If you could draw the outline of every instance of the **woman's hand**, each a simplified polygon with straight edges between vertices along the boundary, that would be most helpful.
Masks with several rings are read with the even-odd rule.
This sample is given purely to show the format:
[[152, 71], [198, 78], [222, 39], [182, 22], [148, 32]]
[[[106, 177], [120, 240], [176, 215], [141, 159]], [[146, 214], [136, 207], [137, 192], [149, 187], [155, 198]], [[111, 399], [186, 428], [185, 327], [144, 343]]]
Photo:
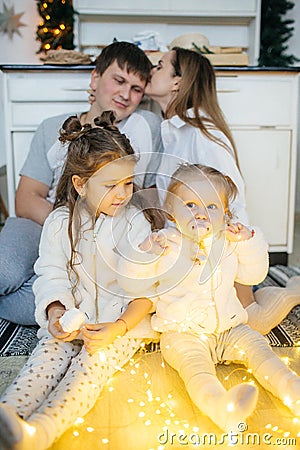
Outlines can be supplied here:
[[250, 239], [253, 236], [254, 232], [250, 230], [245, 226], [239, 222], [228, 225], [226, 229], [226, 237], [229, 241], [234, 242], [238, 242]]
[[67, 342], [74, 340], [79, 334], [80, 330], [73, 331], [72, 333], [65, 332], [60, 325], [59, 320], [66, 311], [65, 307], [59, 302], [54, 302], [48, 306], [47, 310], [48, 318], [48, 330], [53, 337]]
[[88, 353], [92, 354], [114, 342], [117, 336], [123, 336], [126, 331], [126, 324], [120, 320], [121, 321], [103, 323], [95, 324], [85, 324], [82, 329], [82, 336], [84, 343], [85, 348]]
[[89, 93], [88, 102], [92, 105], [94, 103], [96, 99], [95, 94], [95, 90], [94, 90], [90, 87], [87, 91], [88, 95]]

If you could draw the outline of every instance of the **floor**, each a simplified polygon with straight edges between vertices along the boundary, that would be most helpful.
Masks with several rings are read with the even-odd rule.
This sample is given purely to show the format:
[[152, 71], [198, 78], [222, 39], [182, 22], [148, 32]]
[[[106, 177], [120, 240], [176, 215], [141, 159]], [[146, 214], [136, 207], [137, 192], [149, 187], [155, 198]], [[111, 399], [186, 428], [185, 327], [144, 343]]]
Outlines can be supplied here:
[[[230, 446], [227, 436], [195, 407], [191, 401], [180, 378], [175, 371], [162, 362], [160, 352], [138, 356], [122, 371], [115, 375], [104, 389], [94, 408], [83, 418], [78, 418], [74, 424], [49, 450], [64, 450], [68, 448], [79, 450], [91, 448], [107, 450], [172, 450], [184, 448], [203, 448], [208, 449], [233, 447], [239, 449], [250, 449], [254, 450], [275, 448], [292, 450], [300, 449], [300, 423], [281, 402], [258, 385], [259, 395], [257, 406], [253, 414], [245, 421], [240, 421], [239, 430], [233, 437], [234, 441]], [[243, 366], [233, 364], [218, 366], [217, 373], [219, 378], [227, 389], [241, 381], [255, 382], [252, 376]], [[276, 352], [294, 370], [300, 372], [300, 348], [276, 348]], [[17, 357], [0, 359], [0, 374], [5, 375], [3, 364], [10, 365], [10, 376], [0, 382], [0, 393], [18, 370]], [[20, 357], [19, 367], [24, 363], [24, 357]]]

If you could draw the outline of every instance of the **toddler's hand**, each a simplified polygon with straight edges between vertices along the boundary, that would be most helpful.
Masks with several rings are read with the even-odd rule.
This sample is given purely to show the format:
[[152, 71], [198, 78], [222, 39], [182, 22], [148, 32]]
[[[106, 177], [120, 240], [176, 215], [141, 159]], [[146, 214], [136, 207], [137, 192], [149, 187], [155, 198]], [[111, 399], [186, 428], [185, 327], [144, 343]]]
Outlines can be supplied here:
[[237, 222], [232, 224], [228, 225], [226, 229], [226, 237], [229, 241], [233, 242], [237, 242], [247, 240], [249, 239], [253, 236], [253, 232], [247, 228], [247, 227], [242, 224]]
[[153, 232], [139, 245], [139, 249], [148, 253], [157, 255], [161, 255], [162, 253], [166, 254], [168, 252], [169, 248], [167, 234], [167, 230], [160, 230], [157, 232]]

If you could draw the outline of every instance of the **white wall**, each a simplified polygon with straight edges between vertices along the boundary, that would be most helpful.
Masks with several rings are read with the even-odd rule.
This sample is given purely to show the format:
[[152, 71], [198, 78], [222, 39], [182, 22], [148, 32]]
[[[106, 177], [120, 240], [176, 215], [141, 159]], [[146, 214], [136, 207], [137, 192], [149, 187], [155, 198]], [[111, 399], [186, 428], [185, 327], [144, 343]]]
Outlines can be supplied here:
[[25, 64], [40, 63], [39, 56], [35, 53], [39, 48], [39, 41], [36, 41], [36, 29], [41, 18], [38, 14], [36, 0], [0, 0], [0, 12], [3, 13], [3, 3], [9, 8], [14, 7], [15, 15], [24, 12], [20, 19], [22, 23], [26, 24], [26, 26], [17, 28], [21, 34], [21, 36], [17, 33], [13, 34], [11, 39], [7, 33], [0, 32], [0, 64], [13, 63], [11, 64], [21, 63]]

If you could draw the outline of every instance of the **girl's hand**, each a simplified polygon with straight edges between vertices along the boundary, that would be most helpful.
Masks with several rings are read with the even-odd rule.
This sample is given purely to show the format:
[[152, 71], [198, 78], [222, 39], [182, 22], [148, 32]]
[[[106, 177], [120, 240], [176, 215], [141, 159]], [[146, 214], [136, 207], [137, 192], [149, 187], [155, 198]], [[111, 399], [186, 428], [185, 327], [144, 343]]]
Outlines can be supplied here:
[[242, 224], [237, 222], [232, 224], [228, 225], [226, 231], [226, 237], [229, 241], [233, 242], [237, 242], [246, 240], [250, 239], [253, 235], [253, 231], [249, 230], [247, 227]]
[[157, 255], [161, 255], [162, 253], [167, 254], [170, 249], [170, 247], [168, 243], [167, 230], [161, 230], [157, 232], [153, 232], [140, 244], [139, 245], [139, 249], [148, 253]]
[[89, 354], [93, 354], [97, 351], [107, 346], [113, 342], [117, 336], [123, 336], [126, 331], [126, 325], [121, 321], [115, 321], [117, 322], [112, 322], [93, 324], [85, 324], [82, 329], [82, 336], [84, 343], [85, 348]]
[[59, 322], [60, 317], [64, 314], [66, 310], [63, 305], [57, 303], [60, 302], [56, 302], [51, 305], [47, 308], [48, 320], [48, 330], [53, 337], [61, 340], [67, 342], [74, 340], [79, 334], [80, 330], [77, 330], [71, 333], [65, 332], [62, 328]]

